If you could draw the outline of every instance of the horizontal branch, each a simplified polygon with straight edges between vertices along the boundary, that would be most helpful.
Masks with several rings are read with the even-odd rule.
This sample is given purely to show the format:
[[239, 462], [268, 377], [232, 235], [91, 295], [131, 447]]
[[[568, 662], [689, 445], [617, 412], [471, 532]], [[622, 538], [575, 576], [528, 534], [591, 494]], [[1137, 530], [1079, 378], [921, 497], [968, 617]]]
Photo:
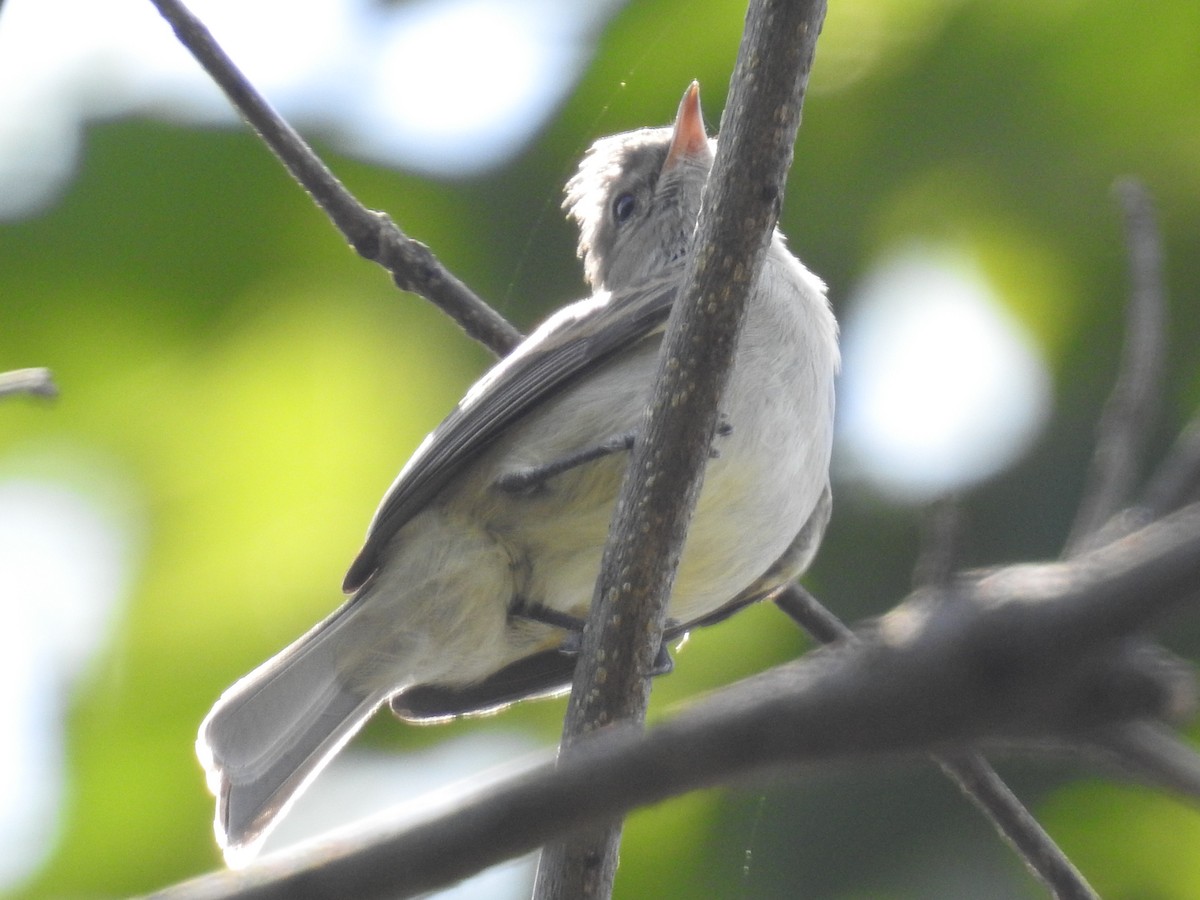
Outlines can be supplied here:
[[577, 744], [573, 753], [493, 786], [430, 819], [368, 836], [348, 837], [267, 859], [244, 872], [209, 875], [162, 893], [163, 898], [396, 897], [421, 893], [532, 849], [563, 833], [678, 794], [762, 772], [788, 770], [833, 760], [950, 752], [987, 741], [1034, 742], [1042, 736], [1084, 739], [1106, 725], [1176, 714], [1191, 703], [1192, 677], [1135, 647], [1126, 653], [1127, 637], [1190, 598], [1200, 574], [1200, 505], [1193, 505], [1120, 541], [1065, 562], [1019, 565], [957, 579], [939, 600], [919, 591], [889, 615], [857, 633], [856, 640], [833, 645], [723, 689], [647, 732], [609, 729]]

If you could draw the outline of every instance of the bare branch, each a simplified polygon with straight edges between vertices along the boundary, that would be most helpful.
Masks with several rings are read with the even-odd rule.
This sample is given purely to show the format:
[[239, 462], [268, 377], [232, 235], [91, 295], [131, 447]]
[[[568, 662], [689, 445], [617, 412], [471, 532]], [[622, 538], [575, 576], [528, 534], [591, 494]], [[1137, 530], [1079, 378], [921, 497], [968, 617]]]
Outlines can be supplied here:
[[999, 833], [1050, 891], [1054, 897], [1070, 900], [1092, 900], [1099, 897], [1083, 876], [986, 760], [980, 754], [966, 753], [935, 758], [943, 770], [977, 806], [994, 825]]
[[1200, 497], [1200, 412], [1183, 429], [1165, 458], [1148, 482], [1140, 504], [1147, 518], [1156, 518]]
[[797, 583], [791, 583], [773, 597], [773, 602], [798, 625], [819, 642], [827, 644], [842, 640], [851, 640], [855, 636], [853, 631], [809, 592]]
[[961, 536], [963, 514], [959, 497], [949, 496], [937, 501], [926, 511], [922, 525], [922, 537], [919, 556], [914, 567], [913, 582], [914, 587], [939, 587], [947, 584], [954, 570], [958, 546]]
[[[538, 846], [549, 838], [677, 794], [757, 773], [796, 773], [817, 762], [935, 752], [952, 758], [966, 747], [997, 742], [1035, 746], [1043, 737], [1087, 741], [1111, 724], [1178, 712], [1181, 674], [1120, 650], [1123, 635], [1184, 600], [1200, 571], [1200, 506], [1190, 507], [1119, 542], [1066, 562], [1012, 566], [953, 585], [954, 600], [932, 604], [920, 591], [855, 641], [823, 649], [720, 690], [645, 733], [616, 726], [590, 735], [554, 764], [545, 763], [412, 825], [411, 819], [372, 835], [341, 833], [334, 839], [270, 858], [242, 872], [220, 872], [164, 892], [162, 898], [401, 897], [426, 891]], [[1129, 678], [1140, 682], [1132, 692], [1124, 684]], [[1158, 692], [1143, 690], [1157, 678]]]
[[1127, 776], [1150, 782], [1200, 802], [1200, 758], [1195, 749], [1167, 727], [1153, 721], [1139, 721], [1115, 726], [1098, 732], [1093, 739], [1094, 746], [1110, 764], [1114, 764]]
[[1200, 498], [1200, 413], [1197, 413], [1182, 429], [1163, 460], [1149, 478], [1137, 503], [1113, 516], [1089, 539], [1089, 543], [1097, 545], [1115, 540], [1183, 506]]
[[1117, 183], [1116, 190], [1125, 214], [1131, 285], [1127, 308], [1126, 335], [1118, 377], [1101, 418], [1088, 483], [1064, 550], [1067, 556], [1099, 543], [1096, 532], [1131, 498], [1151, 422], [1158, 407], [1165, 340], [1166, 304], [1162, 273], [1162, 250], [1151, 199], [1143, 186], [1131, 178]]
[[[1098, 896], [1067, 856], [981, 754], [972, 752], [931, 757], [1018, 855], [1033, 875], [1043, 882], [1054, 897], [1064, 900], [1093, 900]], [[963, 512], [958, 498], [951, 496], [937, 502], [926, 512], [920, 553], [914, 571], [914, 588], [942, 589], [950, 587], [957, 560], [957, 550], [963, 526]]]
[[[579, 738], [611, 722], [643, 722], [653, 668], [660, 649], [667, 601], [717, 424], [717, 406], [731, 368], [746, 301], [760, 270], [781, 205], [817, 38], [826, 12], [824, 1], [751, 0], [723, 120], [719, 144], [678, 301], [668, 324], [650, 404], [618, 499], [565, 720], [562, 747], [566, 754]], [[593, 833], [551, 845], [543, 853], [534, 896], [540, 900], [608, 897], [615, 872], [621, 825], [616, 821]]]
[[226, 94], [234, 106], [361, 256], [386, 268], [399, 288], [416, 293], [437, 305], [460, 325], [466, 334], [499, 356], [507, 354], [521, 339], [521, 334], [442, 265], [427, 246], [408, 237], [383, 213], [367, 209], [345, 187], [298, 134], [251, 85], [205, 27], [179, 0], [151, 0], [174, 30], [179, 39]]
[[58, 397], [58, 390], [53, 380], [50, 370], [46, 368], [25, 368], [0, 373], [0, 397], [23, 393], [49, 398]]
[[[1034, 874], [1057, 898], [1091, 898], [1096, 896], [1082, 875], [980, 753], [965, 751], [931, 758], [988, 820]], [[827, 643], [837, 640], [856, 641], [856, 635], [807, 591], [793, 583], [775, 598], [776, 604], [818, 640]], [[947, 540], [950, 532], [957, 530], [958, 517], [955, 505], [940, 506], [930, 526], [940, 542]], [[937, 554], [941, 564], [949, 561], [950, 551], [944, 544]], [[941, 586], [949, 586], [949, 578], [941, 578]]]

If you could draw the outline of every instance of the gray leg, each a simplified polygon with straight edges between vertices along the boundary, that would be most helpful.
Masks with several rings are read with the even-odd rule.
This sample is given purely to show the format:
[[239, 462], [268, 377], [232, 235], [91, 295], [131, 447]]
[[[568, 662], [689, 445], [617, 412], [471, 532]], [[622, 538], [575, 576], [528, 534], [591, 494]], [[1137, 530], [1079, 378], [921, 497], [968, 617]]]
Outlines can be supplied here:
[[[511, 493], [531, 493], [543, 488], [549, 479], [577, 467], [619, 452], [631, 451], [634, 445], [636, 432], [630, 431], [612, 437], [600, 443], [544, 464], [508, 473], [497, 478], [493, 484], [494, 488]], [[726, 436], [732, 432], [732, 426], [722, 415], [716, 430], [717, 437]], [[715, 444], [709, 453], [713, 459], [720, 455]]]
[[541, 465], [531, 467], [502, 475], [493, 483], [495, 488], [512, 493], [526, 493], [538, 490], [551, 478], [577, 467], [618, 452], [629, 451], [633, 446], [636, 434], [632, 431], [614, 436], [599, 444]]
[[[578, 654], [581, 647], [585, 620], [571, 614], [541, 606], [528, 606], [520, 605], [510, 613], [515, 616], [564, 630], [567, 634], [558, 651], [570, 655]], [[668, 674], [673, 671], [673, 661], [667, 648], [667, 639], [664, 635], [650, 673], [652, 677]], [[669, 621], [668, 628], [675, 624]]]

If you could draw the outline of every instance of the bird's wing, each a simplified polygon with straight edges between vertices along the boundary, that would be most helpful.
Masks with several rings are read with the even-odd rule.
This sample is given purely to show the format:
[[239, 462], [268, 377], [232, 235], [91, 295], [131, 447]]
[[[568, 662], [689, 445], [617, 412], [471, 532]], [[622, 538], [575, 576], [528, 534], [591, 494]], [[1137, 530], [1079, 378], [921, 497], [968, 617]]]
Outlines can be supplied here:
[[678, 288], [679, 276], [675, 272], [613, 294], [603, 292], [560, 310], [473, 385], [459, 404], [419, 447], [385, 495], [368, 530], [366, 542], [346, 574], [342, 588], [349, 593], [363, 586], [380, 565], [380, 553], [391, 538], [465, 467], [516, 422], [580, 378], [663, 327]]

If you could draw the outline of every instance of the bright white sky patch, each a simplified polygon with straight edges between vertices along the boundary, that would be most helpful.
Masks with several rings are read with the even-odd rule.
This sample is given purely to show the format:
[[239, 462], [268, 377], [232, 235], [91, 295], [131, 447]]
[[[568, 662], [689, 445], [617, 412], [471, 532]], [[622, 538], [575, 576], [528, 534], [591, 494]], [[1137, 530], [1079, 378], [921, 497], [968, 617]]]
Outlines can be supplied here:
[[110, 634], [114, 610], [122, 598], [127, 574], [128, 536], [101, 509], [63, 486], [34, 481], [0, 481], [0, 609], [4, 618], [4, 652], [0, 654], [0, 717], [6, 723], [0, 743], [0, 894], [34, 873], [54, 849], [65, 776], [65, 737], [62, 730], [71, 689]]
[[[391, 165], [411, 167], [439, 175], [466, 175], [501, 163], [527, 142], [573, 87], [591, 51], [590, 35], [616, 6], [615, 0], [430, 0], [389, 4], [360, 0], [331, 0], [303, 5], [284, 0], [194, 0], [189, 5], [260, 91], [297, 127], [318, 129], [346, 150]], [[227, 102], [186, 52], [148, 0], [5, 0], [0, 26], [0, 219], [26, 215], [48, 202], [69, 178], [80, 146], [82, 128], [89, 120], [141, 112], [183, 122], [236, 122]]]
[[844, 374], [839, 395], [840, 438], [847, 467], [888, 494], [918, 502], [976, 483], [1007, 467], [1027, 448], [1045, 420], [1050, 406], [1050, 383], [1044, 363], [1019, 323], [1005, 310], [980, 272], [960, 256], [916, 249], [886, 261], [869, 276], [852, 297], [843, 331]]
[[361, 96], [364, 115], [358, 117], [356, 139], [368, 153], [387, 159], [403, 153], [406, 145], [420, 167], [433, 169], [470, 168], [485, 144], [493, 154], [506, 156], [516, 151], [527, 136], [567, 94], [584, 59], [584, 42], [579, 32], [584, 22], [570, 4], [537, 2], [503, 3], [492, 0], [428, 0], [405, 8], [404, 25], [390, 30], [381, 44], [378, 73]]

